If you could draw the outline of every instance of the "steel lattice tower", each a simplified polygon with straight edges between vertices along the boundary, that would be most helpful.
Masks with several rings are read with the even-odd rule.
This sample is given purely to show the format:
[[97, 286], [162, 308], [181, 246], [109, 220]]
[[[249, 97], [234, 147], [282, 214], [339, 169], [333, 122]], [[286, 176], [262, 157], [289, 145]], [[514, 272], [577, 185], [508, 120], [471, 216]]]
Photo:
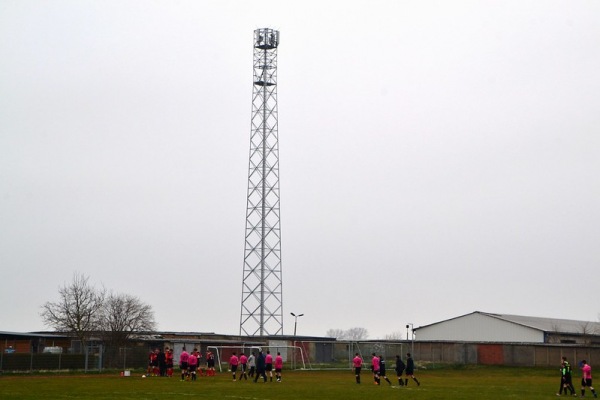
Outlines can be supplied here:
[[280, 217], [278, 120], [277, 101], [277, 50], [279, 43], [279, 31], [265, 28], [254, 31], [253, 84], [250, 145], [244, 261], [240, 326], [240, 334], [251, 335], [278, 335], [283, 333], [283, 318]]

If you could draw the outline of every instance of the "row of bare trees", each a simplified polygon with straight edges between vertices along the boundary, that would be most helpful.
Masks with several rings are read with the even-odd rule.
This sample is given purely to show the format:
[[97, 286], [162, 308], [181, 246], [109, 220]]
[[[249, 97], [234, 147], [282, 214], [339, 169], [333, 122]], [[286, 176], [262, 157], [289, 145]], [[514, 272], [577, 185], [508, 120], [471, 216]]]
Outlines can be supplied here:
[[89, 278], [82, 274], [75, 273], [71, 282], [60, 287], [57, 301], [44, 303], [40, 314], [45, 324], [57, 331], [73, 334], [80, 342], [86, 354], [91, 335], [100, 335], [103, 341], [114, 348], [124, 347], [130, 336], [136, 332], [152, 331], [156, 328], [156, 324], [151, 306], [142, 302], [139, 298], [127, 294], [115, 293], [104, 288], [97, 288], [89, 283]]
[[[338, 339], [345, 340], [366, 340], [369, 336], [367, 328], [357, 327], [346, 329], [330, 329], [326, 332], [326, 336]], [[403, 340], [402, 331], [395, 331], [387, 334], [382, 338], [385, 340]]]
[[326, 332], [326, 336], [338, 339], [349, 340], [364, 340], [368, 338], [369, 334], [367, 328], [358, 327], [355, 327], [344, 330], [345, 329], [330, 329]]

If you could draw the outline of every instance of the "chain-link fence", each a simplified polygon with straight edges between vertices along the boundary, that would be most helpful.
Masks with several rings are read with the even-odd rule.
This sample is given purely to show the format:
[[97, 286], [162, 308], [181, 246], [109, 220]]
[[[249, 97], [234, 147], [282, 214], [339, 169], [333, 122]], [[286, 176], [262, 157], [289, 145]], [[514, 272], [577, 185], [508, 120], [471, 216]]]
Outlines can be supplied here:
[[155, 348], [152, 346], [138, 346], [134, 347], [106, 347], [103, 357], [103, 368], [108, 369], [126, 370], [135, 369], [144, 369], [148, 367], [149, 353]]
[[430, 368], [435, 366], [465, 364], [522, 366], [553, 366], [563, 355], [572, 360], [586, 359], [591, 362], [600, 359], [600, 346], [586, 346], [558, 344], [486, 343], [447, 342], [373, 341], [342, 341], [267, 340], [263, 343], [228, 345], [205, 343], [201, 341], [185, 342], [178, 341], [162, 342], [141, 342], [133, 343], [128, 347], [106, 346], [98, 344], [89, 347], [86, 355], [81, 348], [55, 348], [63, 352], [36, 352], [33, 347], [29, 352], [22, 348], [12, 352], [0, 352], [0, 372], [63, 371], [84, 371], [89, 372], [140, 370], [147, 371], [151, 351], [168, 346], [173, 350], [175, 368], [177, 368], [180, 354], [185, 346], [190, 350], [197, 348], [204, 357], [199, 360], [201, 368], [206, 362], [206, 352], [211, 351], [215, 357], [217, 370], [227, 370], [229, 358], [234, 351], [238, 354], [269, 350], [273, 355], [280, 352], [284, 360], [284, 369], [351, 369], [353, 357], [357, 354], [363, 358], [365, 365], [369, 364], [373, 353], [384, 358], [389, 366], [393, 365], [397, 354], [405, 361], [407, 352], [411, 352], [417, 366]]
[[68, 354], [36, 353], [5, 353], [0, 356], [0, 371], [33, 371], [56, 370], [97, 370], [102, 369], [102, 360], [100, 354]]
[[458, 365], [496, 365], [534, 367], [552, 367], [560, 363], [561, 357], [566, 356], [569, 360], [578, 361], [584, 359], [590, 362], [597, 362], [600, 358], [600, 346], [590, 346], [571, 344], [558, 344], [504, 343], [453, 342], [435, 342], [417, 341], [414, 346], [413, 357], [417, 364], [434, 366], [451, 364]]
[[105, 369], [111, 369], [122, 370], [146, 368], [148, 363], [148, 355], [150, 350], [149, 346], [112, 348], [100, 346], [94, 346], [89, 349], [87, 354], [83, 353], [77, 354], [57, 352], [57, 353], [45, 352], [41, 353], [33, 352], [26, 353], [22, 352], [0, 353], [0, 371], [7, 372], [55, 371], [64, 370], [76, 370], [94, 372], [100, 372]]

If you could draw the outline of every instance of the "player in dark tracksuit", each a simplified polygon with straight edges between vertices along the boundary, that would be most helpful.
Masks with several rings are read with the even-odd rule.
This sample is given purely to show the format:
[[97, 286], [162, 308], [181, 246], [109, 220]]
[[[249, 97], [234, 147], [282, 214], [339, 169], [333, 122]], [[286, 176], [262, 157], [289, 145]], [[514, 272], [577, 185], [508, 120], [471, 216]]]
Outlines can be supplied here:
[[265, 361], [265, 355], [261, 352], [263, 351], [259, 351], [259, 353], [256, 359], [256, 375], [254, 379], [255, 384], [260, 376], [264, 377], [263, 378], [263, 382], [267, 382], [267, 377], [265, 372], [266, 368]]
[[382, 377], [387, 381], [389, 385], [391, 385], [391, 381], [387, 378], [386, 373], [386, 365], [384, 357], [381, 355], [379, 356], [380, 362], [380, 377]]
[[396, 355], [396, 362], [395, 369], [397, 376], [398, 382], [400, 386], [404, 386], [404, 382], [402, 378], [402, 375], [406, 367], [404, 363], [401, 359], [399, 355]]
[[[419, 387], [420, 383], [414, 375], [414, 362], [412, 358], [410, 353], [407, 353], [406, 372], [406, 376], [408, 377], [409, 376], [416, 382]], [[405, 380], [405, 384], [407, 387], [408, 383], [408, 378], [406, 378]]]

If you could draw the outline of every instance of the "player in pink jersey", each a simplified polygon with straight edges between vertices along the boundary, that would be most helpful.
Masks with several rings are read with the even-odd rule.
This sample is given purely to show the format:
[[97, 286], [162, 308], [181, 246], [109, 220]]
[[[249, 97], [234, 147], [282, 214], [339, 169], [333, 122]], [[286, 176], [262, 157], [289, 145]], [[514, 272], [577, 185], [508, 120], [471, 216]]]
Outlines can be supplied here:
[[191, 380], [194, 381], [197, 379], [197, 375], [198, 359], [196, 355], [199, 352], [195, 348], [191, 354], [189, 354], [188, 361], [189, 375], [191, 376]]
[[273, 358], [269, 351], [267, 351], [265, 358], [265, 371], [268, 372], [268, 373], [270, 377], [270, 381], [272, 382], [273, 376]]
[[277, 354], [275, 358], [275, 365], [274, 363], [275, 368], [276, 378], [277, 382], [281, 382], [282, 378], [283, 359], [279, 351]]
[[372, 369], [374, 379], [374, 383], [377, 385], [381, 384], [380, 383], [380, 360], [376, 355], [375, 353], [372, 353], [371, 369]]
[[363, 361], [359, 354], [360, 353], [356, 353], [354, 358], [353, 359], [353, 364], [355, 375], [356, 383], [358, 384], [362, 383], [360, 381], [360, 375], [362, 367]]
[[247, 367], [248, 359], [246, 355], [242, 353], [239, 358], [240, 370], [240, 378], [239, 376], [240, 381], [241, 381], [243, 377], [246, 381], [247, 379]]
[[189, 353], [187, 352], [185, 347], [183, 347], [182, 352], [180, 355], [179, 363], [181, 372], [181, 381], [185, 380], [188, 375], [188, 369]]
[[233, 352], [229, 360], [230, 369], [232, 373], [233, 379], [233, 381], [236, 381], [236, 374], [239, 362], [239, 358], [237, 357], [236, 352]]
[[586, 360], [582, 360], [580, 365], [582, 370], [581, 391], [581, 397], [585, 397], [585, 387], [589, 387], [594, 397], [597, 397], [597, 394], [594, 389], [592, 385], [592, 381], [591, 366], [587, 364]]

